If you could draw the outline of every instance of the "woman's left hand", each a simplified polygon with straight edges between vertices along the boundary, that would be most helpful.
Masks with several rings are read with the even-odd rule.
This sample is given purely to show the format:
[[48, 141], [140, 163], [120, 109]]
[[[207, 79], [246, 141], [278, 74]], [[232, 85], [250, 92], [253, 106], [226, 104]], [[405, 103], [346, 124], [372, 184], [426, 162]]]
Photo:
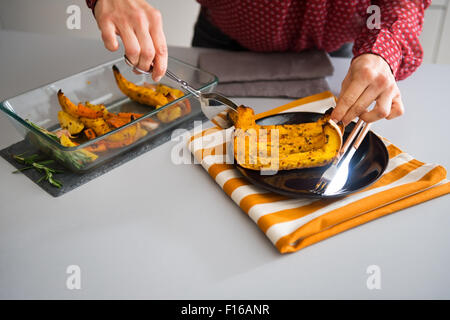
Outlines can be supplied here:
[[[401, 115], [404, 113], [404, 109], [399, 88], [388, 64], [383, 58], [377, 55], [368, 53], [360, 55], [353, 60], [346, 76], [342, 83], [341, 92], [334, 110], [331, 116], [336, 122], [341, 121], [346, 125], [354, 119], [358, 117], [367, 122], [373, 122], [384, 118], [388, 119], [392, 119]], [[374, 100], [376, 103], [372, 110], [367, 110]]]

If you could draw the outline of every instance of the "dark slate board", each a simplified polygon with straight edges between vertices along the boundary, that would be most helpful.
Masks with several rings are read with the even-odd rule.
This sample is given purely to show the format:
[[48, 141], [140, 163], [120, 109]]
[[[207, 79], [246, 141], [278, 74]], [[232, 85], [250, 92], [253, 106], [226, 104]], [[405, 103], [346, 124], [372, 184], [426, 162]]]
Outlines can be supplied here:
[[[75, 173], [70, 171], [59, 164], [52, 165], [50, 166], [59, 169], [64, 169], [64, 173], [58, 173], [53, 176], [58, 180], [64, 185], [60, 188], [54, 187], [46, 181], [42, 181], [37, 185], [52, 196], [57, 197], [74, 189], [96, 178], [125, 163], [146, 152], [147, 152], [164, 143], [171, 140], [171, 135], [173, 130], [168, 130], [153, 137], [144, 143], [137, 146], [111, 159], [103, 164], [84, 173]], [[39, 152], [36, 147], [26, 140], [23, 140], [0, 151], [0, 156], [2, 157], [18, 169], [25, 167], [13, 159], [12, 155], [22, 154], [26, 152], [30, 155]], [[208, 119], [201, 113], [192, 117], [176, 126], [176, 129], [180, 128], [190, 130], [194, 127], [194, 121], [204, 121]], [[22, 171], [22, 173], [35, 183], [43, 175], [34, 169]]]

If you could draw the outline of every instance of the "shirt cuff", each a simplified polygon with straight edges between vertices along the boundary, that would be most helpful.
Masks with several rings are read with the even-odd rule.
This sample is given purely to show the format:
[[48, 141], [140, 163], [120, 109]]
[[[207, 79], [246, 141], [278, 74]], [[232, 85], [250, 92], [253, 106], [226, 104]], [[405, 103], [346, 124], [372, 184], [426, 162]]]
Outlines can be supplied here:
[[95, 6], [97, 2], [97, 0], [86, 0], [87, 5], [92, 11], [95, 17], [95, 11], [94, 13]]
[[380, 56], [388, 63], [395, 78], [397, 77], [402, 58], [402, 50], [392, 33], [385, 29], [377, 30], [374, 29], [369, 31], [356, 39], [353, 49], [354, 58], [362, 54], [369, 53], [375, 54]]

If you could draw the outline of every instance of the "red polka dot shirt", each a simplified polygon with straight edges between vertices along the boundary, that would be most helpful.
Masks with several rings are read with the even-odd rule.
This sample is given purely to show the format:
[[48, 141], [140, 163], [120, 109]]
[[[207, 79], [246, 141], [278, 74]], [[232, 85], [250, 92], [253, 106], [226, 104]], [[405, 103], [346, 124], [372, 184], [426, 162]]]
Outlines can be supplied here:
[[[405, 79], [416, 70], [423, 60], [423, 51], [418, 38], [422, 29], [424, 14], [424, 10], [431, 4], [431, 0], [283, 0], [197, 0], [206, 10], [208, 16], [212, 23], [247, 49], [260, 52], [291, 51], [297, 52], [314, 47], [331, 52], [337, 50], [346, 42], [354, 42], [353, 53], [355, 57], [365, 53], [377, 54], [387, 61], [397, 80]], [[95, 0], [88, 0], [93, 8]], [[378, 21], [376, 18], [377, 10], [380, 14]]]

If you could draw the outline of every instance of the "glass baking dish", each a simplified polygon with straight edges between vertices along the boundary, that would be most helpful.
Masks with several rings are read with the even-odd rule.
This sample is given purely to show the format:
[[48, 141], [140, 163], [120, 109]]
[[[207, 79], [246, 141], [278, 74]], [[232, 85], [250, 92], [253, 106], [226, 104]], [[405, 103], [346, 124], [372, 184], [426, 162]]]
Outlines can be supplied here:
[[[143, 75], [136, 75], [122, 58], [104, 64], [55, 82], [27, 92], [1, 102], [0, 109], [7, 114], [22, 136], [50, 156], [72, 171], [77, 172], [87, 171], [124, 152], [155, 137], [163, 132], [176, 129], [181, 123], [197, 118], [202, 111], [199, 102], [192, 94], [185, 92], [184, 96], [169, 103], [157, 109], [134, 102], [122, 93], [116, 84], [112, 69], [113, 64], [117, 66], [124, 77], [130, 81], [139, 85], [145, 82], [154, 84], [150, 77]], [[59, 129], [58, 114], [61, 108], [58, 102], [57, 93], [60, 88], [70, 100], [76, 104], [88, 101], [93, 104], [103, 104], [110, 112], [128, 112], [144, 114], [126, 125], [115, 129], [105, 134], [73, 147], [66, 147], [34, 127], [27, 120], [52, 132]], [[216, 76], [176, 59], [169, 57], [168, 69], [202, 92], [211, 92], [219, 81]], [[175, 105], [186, 107], [190, 103], [190, 112], [168, 123], [164, 123], [159, 120], [158, 113]], [[140, 130], [139, 138], [128, 144], [113, 144], [121, 137], [133, 132], [137, 135], [136, 130]], [[164, 77], [159, 83], [184, 91], [176, 82]], [[156, 121], [159, 127], [150, 131], [144, 130], [151, 123], [153, 128]], [[100, 152], [99, 146], [114, 146]]]

